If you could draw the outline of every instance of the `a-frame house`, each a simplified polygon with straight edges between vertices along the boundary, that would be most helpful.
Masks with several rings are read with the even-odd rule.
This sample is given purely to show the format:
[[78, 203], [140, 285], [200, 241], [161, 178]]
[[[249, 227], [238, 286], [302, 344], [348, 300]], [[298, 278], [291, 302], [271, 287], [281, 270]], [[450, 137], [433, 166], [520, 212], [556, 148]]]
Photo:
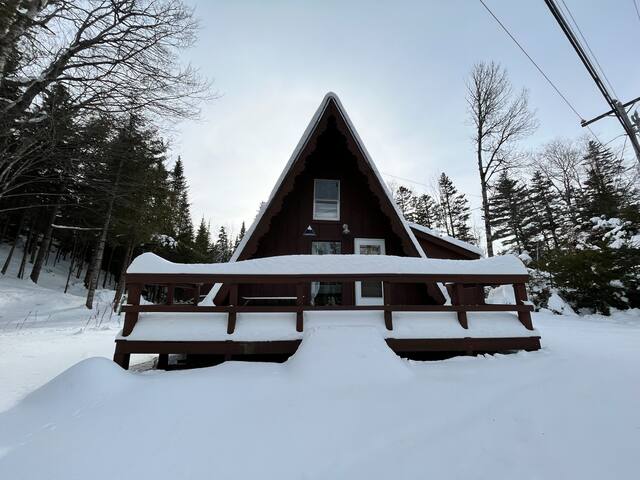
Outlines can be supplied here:
[[[328, 93], [322, 101], [267, 200], [228, 263], [187, 265], [170, 263], [149, 252], [138, 256], [127, 270], [127, 301], [124, 328], [116, 340], [115, 361], [126, 368], [131, 353], [160, 353], [160, 365], [166, 365], [168, 354], [196, 354], [218, 359], [272, 356], [284, 359], [296, 351], [308, 323], [353, 321], [380, 329], [388, 345], [401, 355], [418, 357], [425, 354], [492, 352], [521, 349], [537, 350], [541, 339], [533, 327], [525, 290], [528, 272], [518, 258], [509, 256], [484, 259], [479, 248], [419, 225], [405, 221], [336, 94]], [[486, 286], [512, 286], [515, 303], [489, 304], [485, 302]]]
[[[277, 182], [270, 196], [230, 260], [237, 261], [282, 255], [375, 253], [395, 256], [426, 257], [423, 248], [399, 210], [340, 101], [335, 93], [328, 93], [317, 110]], [[364, 285], [351, 283], [342, 285], [315, 285], [310, 298], [315, 304], [327, 301], [346, 305], [369, 304], [375, 301], [375, 297], [366, 295], [378, 294], [378, 301], [382, 304], [382, 292], [379, 285]], [[240, 297], [251, 304], [268, 303], [284, 303], [295, 295], [294, 286], [274, 285], [245, 285], [240, 288]], [[439, 287], [433, 282], [422, 285], [404, 285], [394, 288], [393, 297], [407, 304], [444, 304], [447, 299]], [[216, 287], [211, 297], [216, 305], [228, 304], [228, 289]], [[459, 258], [452, 253], [447, 258]], [[452, 251], [457, 246], [450, 244]]]

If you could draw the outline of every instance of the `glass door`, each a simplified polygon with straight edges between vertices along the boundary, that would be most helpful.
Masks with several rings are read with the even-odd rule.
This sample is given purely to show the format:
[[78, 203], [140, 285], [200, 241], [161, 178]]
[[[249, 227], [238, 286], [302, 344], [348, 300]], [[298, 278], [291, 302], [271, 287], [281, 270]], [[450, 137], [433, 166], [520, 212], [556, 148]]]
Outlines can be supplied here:
[[[356, 305], [383, 305], [384, 303], [382, 282], [370, 281], [363, 281], [359, 282], [355, 282], [355, 295]], [[355, 238], [354, 250], [355, 254], [364, 255], [385, 255], [385, 239]]]

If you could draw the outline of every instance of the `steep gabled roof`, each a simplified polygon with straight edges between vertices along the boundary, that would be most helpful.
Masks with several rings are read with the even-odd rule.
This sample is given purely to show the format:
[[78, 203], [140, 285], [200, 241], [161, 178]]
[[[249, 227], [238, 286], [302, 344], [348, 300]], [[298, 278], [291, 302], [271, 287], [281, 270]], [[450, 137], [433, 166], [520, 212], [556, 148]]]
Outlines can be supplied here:
[[[355, 128], [337, 95], [329, 91], [325, 96], [312, 118], [273, 188], [267, 201], [263, 203], [256, 217], [231, 257], [229, 261], [234, 262], [250, 258], [254, 252], [259, 239], [279, 209], [276, 200], [282, 201], [284, 197], [284, 186], [296, 177], [299, 172], [295, 172], [296, 168], [304, 157], [303, 153], [318, 136], [317, 131], [325, 116], [333, 107], [346, 125], [346, 134], [358, 150], [364, 162], [364, 167], [368, 172], [373, 180], [370, 185], [379, 198], [381, 206], [388, 212], [392, 227], [401, 240], [404, 249], [410, 255], [426, 258], [425, 253], [400, 211]], [[202, 302], [206, 304], [211, 303], [218, 293], [222, 285], [217, 283]], [[446, 298], [445, 291], [442, 298]]]
[[259, 227], [270, 221], [267, 217], [275, 215], [272, 204], [286, 181], [293, 173], [294, 166], [301, 160], [302, 154], [314, 135], [324, 115], [332, 103], [346, 124], [350, 134], [363, 157], [367, 167], [371, 172], [378, 184], [385, 198], [379, 200], [386, 203], [388, 210], [395, 213], [392, 220], [398, 222], [407, 243], [413, 248], [415, 256], [426, 257], [424, 252], [397, 206], [387, 187], [338, 97], [335, 93], [329, 92], [325, 96], [306, 129], [279, 177], [268, 199], [262, 206], [257, 216], [233, 254], [230, 261], [234, 261], [247, 258], [243, 254], [251, 242], [256, 242], [255, 234]]

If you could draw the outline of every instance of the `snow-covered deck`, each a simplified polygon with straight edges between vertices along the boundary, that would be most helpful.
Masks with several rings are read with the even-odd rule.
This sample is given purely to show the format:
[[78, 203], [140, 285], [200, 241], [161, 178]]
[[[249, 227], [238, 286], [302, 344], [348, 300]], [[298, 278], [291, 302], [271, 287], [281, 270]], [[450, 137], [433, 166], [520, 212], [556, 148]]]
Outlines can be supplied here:
[[[123, 330], [117, 339], [114, 360], [126, 369], [131, 353], [184, 353], [225, 355], [291, 355], [299, 346], [304, 331], [318, 327], [367, 326], [379, 331], [393, 350], [400, 354], [429, 351], [501, 351], [518, 349], [535, 350], [540, 347], [538, 332], [533, 328], [530, 315], [532, 308], [527, 302], [525, 283], [528, 278], [527, 270], [517, 257], [507, 256], [475, 260], [450, 260], [368, 255], [300, 255], [269, 257], [222, 264], [174, 264], [147, 252], [134, 260], [127, 272], [128, 303], [123, 309], [126, 313]], [[348, 300], [342, 305], [315, 305], [310, 294], [312, 282], [358, 282], [366, 280], [383, 283], [382, 296], [376, 304], [362, 305]], [[295, 296], [290, 305], [246, 305], [239, 294], [241, 285], [279, 284], [295, 286]], [[481, 288], [486, 285], [512, 285], [516, 304], [485, 304]], [[431, 295], [414, 303], [403, 296], [405, 284], [435, 285], [441, 285], [443, 299]], [[155, 296], [162, 304], [141, 304], [141, 292], [150, 284], [153, 292], [165, 289], [166, 295]], [[220, 304], [214, 304], [215, 288], [200, 302], [201, 285], [224, 285]], [[175, 288], [188, 291], [187, 303], [174, 303]]]
[[[530, 337], [540, 336], [537, 330], [529, 330], [524, 327], [514, 312], [468, 312], [468, 329], [461, 328], [455, 312], [395, 312], [393, 319], [393, 331], [386, 330], [383, 311], [309, 311], [304, 313], [305, 330], [320, 327], [366, 326], [378, 329], [385, 338], [408, 339], [416, 339], [503, 338]], [[303, 338], [303, 332], [296, 331], [296, 313], [284, 313], [238, 313], [235, 331], [231, 334], [227, 334], [227, 313], [141, 313], [139, 318], [131, 334], [125, 337], [120, 334], [117, 340], [138, 341], [234, 341], [240, 342], [298, 340]]]
[[127, 271], [128, 275], [163, 275], [167, 274], [182, 275], [209, 275], [213, 276], [240, 275], [268, 276], [297, 275], [449, 275], [528, 275], [526, 267], [515, 255], [508, 255], [472, 260], [429, 259], [413, 257], [403, 257], [384, 255], [285, 255], [225, 263], [201, 264], [183, 264], [170, 262], [152, 253], [143, 253], [132, 262]]

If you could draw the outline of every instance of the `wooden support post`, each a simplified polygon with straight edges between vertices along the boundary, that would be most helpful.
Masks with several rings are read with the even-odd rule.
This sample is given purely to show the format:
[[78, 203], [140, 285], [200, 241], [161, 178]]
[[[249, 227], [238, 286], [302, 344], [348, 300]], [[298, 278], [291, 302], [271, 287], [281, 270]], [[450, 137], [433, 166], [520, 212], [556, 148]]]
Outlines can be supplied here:
[[[463, 285], [460, 283], [455, 283], [453, 289], [454, 293], [452, 301], [454, 305], [463, 305]], [[460, 309], [457, 313], [457, 317], [460, 324], [464, 329], [468, 329], [468, 323], [467, 312]]]
[[304, 307], [306, 303], [306, 296], [305, 294], [306, 284], [302, 283], [298, 283], [296, 286], [296, 303], [297, 307], [296, 314], [296, 332], [302, 332], [304, 327]]
[[[524, 305], [527, 300], [527, 296], [526, 287], [524, 283], [513, 284], [514, 293], [517, 305]], [[523, 326], [529, 330], [533, 330], [531, 315], [530, 311], [518, 311], [518, 317]]]
[[167, 287], [167, 299], [166, 304], [171, 306], [174, 302], [175, 292], [175, 285], [170, 283]]
[[201, 288], [201, 284], [195, 284], [194, 289], [194, 294], [193, 303], [194, 305], [198, 305], [200, 297]]
[[168, 368], [168, 354], [164, 353], [163, 355], [162, 353], [158, 355], [158, 360], [156, 366], [157, 370], [167, 370]]
[[384, 316], [385, 326], [389, 331], [393, 330], [393, 326], [391, 304], [391, 284], [388, 282], [383, 282], [382, 287], [383, 285], [383, 302], [385, 307], [384, 310]]
[[228, 324], [227, 333], [230, 334], [234, 333], [236, 325], [237, 314], [236, 309], [238, 302], [238, 284], [230, 285], [230, 290], [229, 303], [230, 309], [228, 315]]
[[123, 348], [121, 347], [119, 343], [116, 343], [116, 347], [113, 358], [113, 361], [117, 364], [123, 369], [128, 370], [130, 361], [130, 353], [123, 352]]
[[[140, 305], [140, 300], [142, 288], [142, 285], [138, 284], [128, 284], [127, 287], [127, 304], [132, 305]], [[126, 312], [124, 324], [123, 331], [122, 335], [126, 337], [131, 334], [137, 322], [139, 313], [137, 312]]]

